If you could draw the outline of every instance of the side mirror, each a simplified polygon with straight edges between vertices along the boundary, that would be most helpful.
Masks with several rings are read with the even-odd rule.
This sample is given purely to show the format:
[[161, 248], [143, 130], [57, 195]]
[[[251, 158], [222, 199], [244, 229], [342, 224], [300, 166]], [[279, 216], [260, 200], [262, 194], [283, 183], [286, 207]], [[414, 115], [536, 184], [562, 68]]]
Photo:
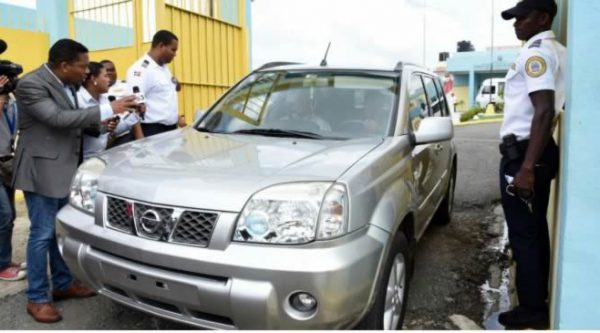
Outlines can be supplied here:
[[419, 145], [423, 144], [432, 143], [449, 140], [453, 138], [453, 126], [452, 121], [450, 117], [427, 117], [429, 118], [422, 119], [419, 125], [419, 129], [414, 133], [414, 141], [415, 145]]
[[194, 122], [196, 122], [200, 119], [206, 114], [207, 110], [208, 109], [204, 109], [200, 108], [195, 111]]

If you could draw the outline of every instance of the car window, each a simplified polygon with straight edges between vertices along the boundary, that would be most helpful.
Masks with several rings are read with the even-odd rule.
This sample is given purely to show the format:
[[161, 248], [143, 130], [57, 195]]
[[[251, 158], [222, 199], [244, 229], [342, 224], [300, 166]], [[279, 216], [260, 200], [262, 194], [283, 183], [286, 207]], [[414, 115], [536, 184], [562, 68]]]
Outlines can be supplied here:
[[443, 116], [442, 101], [439, 97], [435, 85], [433, 78], [429, 76], [423, 75], [423, 79], [424, 83], [430, 110], [429, 116], [439, 117]]
[[498, 82], [498, 91], [499, 89], [498, 93], [499, 95], [503, 95], [504, 94], [505, 86], [505, 82]]
[[398, 95], [398, 77], [394, 75], [378, 75], [367, 73], [323, 72], [292, 72], [280, 71], [253, 74], [231, 91], [212, 109], [200, 126], [215, 132], [233, 132], [241, 130], [266, 129], [291, 130], [315, 133], [326, 137], [351, 138], [386, 135], [393, 115], [393, 107]]
[[434, 80], [436, 88], [440, 102], [440, 106], [442, 110], [442, 114], [443, 116], [447, 116], [449, 115], [449, 111], [447, 107], [446, 98], [446, 97], [444, 93], [443, 87], [439, 78], [434, 79]]
[[429, 108], [426, 99], [425, 91], [423, 85], [420, 75], [414, 74], [411, 77], [408, 87], [409, 101], [409, 120], [414, 130], [418, 129], [421, 119], [428, 117], [429, 113]]

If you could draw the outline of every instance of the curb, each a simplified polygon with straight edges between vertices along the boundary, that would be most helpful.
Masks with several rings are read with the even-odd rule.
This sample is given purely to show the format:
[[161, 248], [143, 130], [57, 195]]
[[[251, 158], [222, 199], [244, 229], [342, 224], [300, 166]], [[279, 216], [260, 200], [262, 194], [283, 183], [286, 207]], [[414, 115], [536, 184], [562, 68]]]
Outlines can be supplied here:
[[495, 118], [497, 119], [478, 120], [463, 122], [456, 124], [454, 124], [455, 128], [457, 126], [465, 126], [481, 124], [496, 123], [501, 123], [503, 120], [503, 118]]

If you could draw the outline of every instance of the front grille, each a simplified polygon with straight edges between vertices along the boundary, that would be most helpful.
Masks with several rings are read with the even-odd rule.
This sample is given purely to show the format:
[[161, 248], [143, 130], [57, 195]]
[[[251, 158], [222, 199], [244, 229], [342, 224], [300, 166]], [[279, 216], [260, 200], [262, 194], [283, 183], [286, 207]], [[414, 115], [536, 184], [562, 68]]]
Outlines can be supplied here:
[[134, 232], [133, 231], [133, 221], [132, 206], [128, 205], [127, 201], [111, 197], [108, 198], [107, 222], [109, 226], [118, 230], [130, 233]]
[[135, 202], [113, 197], [107, 195], [106, 225], [113, 229], [153, 240], [198, 246], [207, 248], [219, 215], [212, 212], [194, 211], [176, 207], [157, 206], [145, 203]]
[[185, 211], [181, 216], [171, 238], [173, 242], [198, 245], [203, 246], [207, 246], [212, 234], [218, 215], [214, 213], [209, 213], [193, 211]]

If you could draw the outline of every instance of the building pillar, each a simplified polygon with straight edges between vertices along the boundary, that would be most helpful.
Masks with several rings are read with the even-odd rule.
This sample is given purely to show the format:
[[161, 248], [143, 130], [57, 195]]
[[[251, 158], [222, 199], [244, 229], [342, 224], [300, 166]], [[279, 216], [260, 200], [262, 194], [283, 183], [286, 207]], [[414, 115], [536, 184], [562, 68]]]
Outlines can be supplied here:
[[562, 143], [562, 166], [560, 178], [561, 193], [559, 205], [561, 222], [560, 231], [556, 293], [553, 308], [555, 314], [553, 324], [555, 329], [600, 329], [600, 306], [596, 303], [600, 292], [598, 281], [600, 274], [600, 258], [598, 254], [600, 234], [600, 211], [597, 206], [600, 201], [600, 182], [594, 180], [600, 173], [600, 149], [596, 143], [600, 141], [600, 112], [597, 112], [600, 101], [598, 90], [600, 63], [597, 58], [600, 33], [597, 28], [598, 17], [600, 17], [600, 1], [568, 1], [567, 35], [568, 45], [567, 88], [567, 109], [564, 116], [564, 139]]
[[475, 105], [476, 90], [477, 88], [475, 85], [475, 72], [472, 68], [469, 72], [469, 108], [474, 107]]
[[64, 38], [69, 38], [69, 23], [68, 0], [56, 0], [52, 1], [42, 0], [36, 0], [36, 6], [37, 14], [39, 22], [43, 22], [44, 31], [50, 35], [50, 44], [54, 43], [58, 40]]

